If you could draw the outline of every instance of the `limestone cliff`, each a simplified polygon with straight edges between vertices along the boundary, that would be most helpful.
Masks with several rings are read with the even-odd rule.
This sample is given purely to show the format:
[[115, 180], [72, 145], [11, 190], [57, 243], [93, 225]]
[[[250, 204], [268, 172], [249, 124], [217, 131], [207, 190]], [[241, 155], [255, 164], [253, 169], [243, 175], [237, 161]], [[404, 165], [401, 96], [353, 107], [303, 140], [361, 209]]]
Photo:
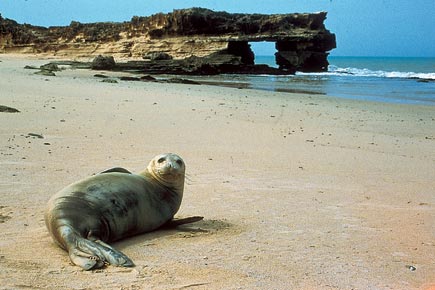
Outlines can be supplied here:
[[200, 8], [191, 9], [177, 10], [167, 14], [157, 14], [147, 17], [133, 17], [131, 21], [120, 23], [99, 23], [85, 24], [74, 22], [65, 27], [39, 27], [26, 24], [19, 24], [14, 21], [0, 17], [0, 53], [37, 53], [67, 57], [91, 57], [101, 54], [105, 55], [109, 54], [117, 58], [141, 58], [154, 53], [163, 53], [172, 59], [179, 60], [191, 57], [206, 57], [227, 55], [223, 58], [228, 60], [228, 55], [235, 57], [243, 65], [253, 65], [254, 56], [248, 42], [268, 41], [276, 43], [276, 60], [280, 70], [291, 72], [296, 70], [307, 71], [325, 71], [328, 64], [327, 59], [328, 51], [335, 48], [335, 35], [329, 32], [325, 27], [326, 12], [307, 14], [277, 14], [273, 15], [253, 14], [232, 14], [224, 12], [217, 12]]

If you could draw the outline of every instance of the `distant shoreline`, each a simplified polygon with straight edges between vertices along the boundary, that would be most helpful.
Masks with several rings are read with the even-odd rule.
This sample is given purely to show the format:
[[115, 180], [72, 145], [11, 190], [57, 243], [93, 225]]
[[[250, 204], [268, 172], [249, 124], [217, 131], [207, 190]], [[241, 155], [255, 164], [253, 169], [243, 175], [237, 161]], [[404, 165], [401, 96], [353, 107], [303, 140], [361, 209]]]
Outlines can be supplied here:
[[[203, 76], [181, 75], [153, 75], [157, 80], [163, 82], [190, 83], [246, 89], [318, 95], [326, 97], [337, 97], [347, 99], [353, 99], [376, 102], [435, 106], [435, 73], [430, 73], [435, 65], [435, 58], [417, 58], [387, 58], [387, 62], [378, 57], [333, 57], [330, 61], [332, 70], [324, 73], [298, 73], [294, 76], [252, 75], [233, 75]], [[42, 59], [50, 63], [54, 59], [35, 55], [31, 56], [13, 55], [2, 55], [6, 58], [10, 57], [20, 59], [24, 58], [35, 59]], [[130, 73], [131, 78], [122, 78], [123, 82], [129, 80], [153, 81], [146, 78], [146, 74]], [[418, 71], [430, 71], [421, 73], [411, 72], [400, 72], [401, 68]], [[119, 80], [123, 74], [116, 75], [116, 72], [112, 77]], [[273, 57], [267, 57], [268, 62], [274, 62]], [[378, 70], [381, 66], [385, 70]]]

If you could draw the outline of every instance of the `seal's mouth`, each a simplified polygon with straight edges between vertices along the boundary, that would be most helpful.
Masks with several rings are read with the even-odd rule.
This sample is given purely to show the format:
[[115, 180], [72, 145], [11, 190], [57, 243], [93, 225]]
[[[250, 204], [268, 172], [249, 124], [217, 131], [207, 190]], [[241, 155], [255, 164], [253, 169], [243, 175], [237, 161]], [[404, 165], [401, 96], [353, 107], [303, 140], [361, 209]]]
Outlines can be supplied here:
[[171, 180], [179, 178], [181, 175], [181, 173], [175, 171], [169, 171], [169, 172], [165, 170], [158, 170], [157, 173], [158, 176], [165, 180]]

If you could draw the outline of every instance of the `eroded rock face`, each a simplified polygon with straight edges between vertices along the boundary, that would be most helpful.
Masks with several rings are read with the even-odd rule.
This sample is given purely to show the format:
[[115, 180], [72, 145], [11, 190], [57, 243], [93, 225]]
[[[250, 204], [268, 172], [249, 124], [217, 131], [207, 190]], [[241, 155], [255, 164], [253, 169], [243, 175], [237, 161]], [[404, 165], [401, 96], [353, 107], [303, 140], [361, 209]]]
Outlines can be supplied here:
[[98, 55], [111, 55], [119, 59], [128, 57], [140, 59], [145, 56], [155, 55], [166, 56], [161, 61], [186, 59], [194, 57], [207, 61], [215, 62], [226, 59], [234, 66], [234, 56], [243, 65], [250, 66], [254, 65], [254, 55], [248, 42], [269, 41], [276, 43], [276, 60], [280, 70], [289, 73], [299, 70], [306, 71], [323, 71], [327, 69], [327, 52], [335, 47], [335, 35], [329, 32], [325, 27], [326, 12], [307, 14], [277, 14], [273, 15], [251, 14], [232, 14], [225, 12], [214, 12], [208, 9], [192, 8], [193, 9], [176, 10], [168, 14], [157, 14], [147, 17], [133, 17], [131, 21], [122, 23], [104, 23], [82, 24], [74, 21], [68, 27], [38, 27], [20, 23], [0, 17], [0, 52], [37, 53], [70, 57], [94, 57]]

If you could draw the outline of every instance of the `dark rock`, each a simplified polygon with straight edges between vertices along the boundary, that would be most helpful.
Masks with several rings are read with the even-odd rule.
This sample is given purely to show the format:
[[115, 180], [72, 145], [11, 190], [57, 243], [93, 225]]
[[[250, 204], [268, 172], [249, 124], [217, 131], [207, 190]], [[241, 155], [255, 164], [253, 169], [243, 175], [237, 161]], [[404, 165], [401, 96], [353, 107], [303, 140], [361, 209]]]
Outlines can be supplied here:
[[157, 81], [157, 79], [149, 75], [145, 75], [145, 76], [140, 77], [140, 80], [144, 81], [148, 81], [153, 82]]
[[162, 52], [150, 52], [152, 53], [148, 53], [143, 56], [144, 59], [155, 60], [171, 60], [172, 58], [172, 56], [166, 53]]
[[200, 83], [192, 80], [180, 78], [171, 78], [167, 80], [166, 81], [166, 82], [171, 83], [183, 84], [200, 85]]
[[91, 69], [96, 70], [110, 70], [114, 68], [116, 64], [113, 56], [104, 56], [100, 55], [96, 57], [95, 57], [91, 64]]
[[0, 112], [13, 113], [18, 113], [21, 112], [17, 109], [10, 107], [2, 105], [0, 105]]
[[252, 65], [254, 64], [255, 55], [251, 49], [249, 43], [245, 41], [230, 41], [228, 44], [227, 53], [231, 55], [239, 56], [242, 58], [240, 59], [243, 64]]
[[280, 69], [291, 71], [297, 71], [295, 70], [306, 72], [317, 72], [326, 71], [329, 64], [327, 60], [327, 53], [319, 52], [309, 52], [301, 51], [303, 52], [291, 51], [280, 51], [275, 54], [277, 63]]
[[41, 70], [49, 71], [53, 72], [54, 71], [60, 71], [60, 69], [56, 63], [50, 63], [42, 65], [40, 67]]
[[118, 83], [118, 81], [113, 79], [104, 79], [102, 80], [101, 81], [101, 82], [110, 83]]
[[46, 76], [56, 76], [56, 74], [54, 72], [46, 70], [43, 70], [39, 71], [34, 73], [34, 74]]
[[101, 78], [108, 78], [108, 76], [101, 74], [94, 74], [94, 77]]
[[37, 67], [33, 66], [26, 65], [24, 68], [25, 69], [33, 69], [34, 70], [39, 69]]
[[[279, 69], [270, 67], [266, 65], [244, 64], [241, 56], [230, 54], [226, 51], [214, 53], [204, 57], [198, 57], [194, 56], [184, 59], [180, 59], [153, 61], [132, 61], [116, 63], [114, 67], [110, 69], [99, 69], [101, 70], [120, 71], [141, 74], [145, 73], [150, 74], [164, 74], [187, 75], [211, 75], [227, 73], [242, 74], [272, 74], [276, 75], [289, 74], [290, 70]], [[148, 75], [139, 78], [135, 77], [121, 77], [120, 80], [133, 81], [156, 81], [156, 79]], [[91, 68], [91, 63], [87, 63], [73, 62], [70, 67], [77, 69], [82, 69]]]
[[121, 76], [123, 77], [119, 77], [120, 80], [125, 81], [141, 81], [141, 79], [137, 77]]

